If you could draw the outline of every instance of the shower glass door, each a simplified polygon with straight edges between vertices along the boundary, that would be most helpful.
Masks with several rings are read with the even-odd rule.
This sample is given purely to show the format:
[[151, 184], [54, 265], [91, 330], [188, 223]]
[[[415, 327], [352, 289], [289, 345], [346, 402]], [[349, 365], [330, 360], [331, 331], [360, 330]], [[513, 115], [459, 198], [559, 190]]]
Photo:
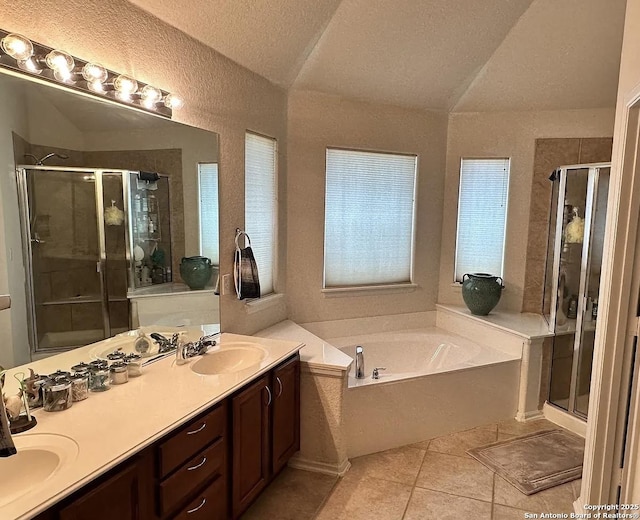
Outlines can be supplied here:
[[598, 297], [604, 238], [610, 168], [608, 164], [589, 164], [561, 168], [552, 193], [557, 195], [553, 249], [553, 273], [547, 272], [547, 279], [554, 280], [550, 297], [550, 321], [554, 331], [549, 398], [549, 402], [583, 419], [587, 418], [597, 315]]
[[[32, 351], [37, 352], [68, 349], [102, 340], [129, 328], [129, 313], [126, 295], [128, 254], [124, 202], [123, 177], [129, 172], [56, 167], [28, 166], [17, 169], [27, 288], [29, 330]], [[106, 221], [106, 215], [122, 216], [122, 221], [118, 218]], [[116, 208], [105, 214], [105, 208]]]

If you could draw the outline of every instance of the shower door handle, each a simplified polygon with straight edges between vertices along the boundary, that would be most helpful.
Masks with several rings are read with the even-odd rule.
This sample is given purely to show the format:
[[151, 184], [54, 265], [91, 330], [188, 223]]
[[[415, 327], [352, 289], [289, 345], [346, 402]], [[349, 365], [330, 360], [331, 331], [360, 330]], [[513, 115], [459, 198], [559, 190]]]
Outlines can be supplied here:
[[39, 237], [38, 233], [34, 233], [34, 235], [32, 239], [31, 237], [31, 241], [32, 243], [41, 244], [45, 244], [46, 242]]
[[101, 261], [97, 261], [99, 262], [96, 262], [96, 271], [97, 273], [101, 273], [102, 271], [102, 265]]

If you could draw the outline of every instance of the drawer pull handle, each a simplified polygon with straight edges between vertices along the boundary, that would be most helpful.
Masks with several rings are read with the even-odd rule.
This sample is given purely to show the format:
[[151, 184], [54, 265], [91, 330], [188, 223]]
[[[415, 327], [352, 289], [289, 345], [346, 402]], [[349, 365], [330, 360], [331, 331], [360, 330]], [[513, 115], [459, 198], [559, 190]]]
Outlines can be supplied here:
[[272, 400], [272, 396], [270, 388], [267, 386], [265, 386], [266, 391], [267, 389], [268, 397], [268, 401], [267, 406], [269, 406], [271, 404]]
[[279, 386], [279, 391], [277, 395], [276, 394], [276, 398], [279, 398], [282, 394], [283, 390], [283, 386], [282, 382], [279, 377], [276, 377], [276, 381], [278, 382]]
[[206, 425], [206, 422], [204, 422], [201, 427], [195, 430], [187, 432], [187, 435], [191, 435], [196, 434], [200, 432], [205, 429]]
[[202, 508], [206, 503], [206, 498], [203, 498], [201, 504], [193, 509], [187, 511], [187, 514], [191, 514], [196, 512]]
[[197, 469], [201, 467], [206, 463], [207, 459], [206, 457], [203, 457], [203, 460], [198, 464], [194, 466], [187, 468], [187, 471], [191, 471]]

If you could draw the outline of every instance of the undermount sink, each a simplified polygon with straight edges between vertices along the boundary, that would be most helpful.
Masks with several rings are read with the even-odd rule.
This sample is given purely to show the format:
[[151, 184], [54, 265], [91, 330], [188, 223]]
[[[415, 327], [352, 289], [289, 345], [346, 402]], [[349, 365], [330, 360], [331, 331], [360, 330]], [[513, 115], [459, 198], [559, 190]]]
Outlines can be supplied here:
[[34, 490], [40, 489], [47, 480], [63, 469], [73, 464], [78, 454], [79, 449], [77, 443], [66, 436], [50, 434], [20, 434], [13, 437], [18, 453], [12, 456], [0, 459], [0, 508], [14, 501], [24, 495]]
[[257, 344], [249, 342], [234, 342], [222, 344], [219, 348], [210, 351], [204, 355], [191, 366], [191, 370], [198, 374], [207, 375], [228, 374], [238, 372], [258, 365], [267, 356], [267, 351], [261, 346]]

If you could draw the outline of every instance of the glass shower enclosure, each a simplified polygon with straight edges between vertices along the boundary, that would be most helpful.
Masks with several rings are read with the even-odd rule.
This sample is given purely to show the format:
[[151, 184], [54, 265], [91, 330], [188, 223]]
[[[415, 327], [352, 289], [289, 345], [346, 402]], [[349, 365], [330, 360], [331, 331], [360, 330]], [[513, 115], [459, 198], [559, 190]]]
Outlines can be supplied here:
[[32, 353], [63, 350], [92, 343], [129, 329], [129, 307], [127, 295], [130, 249], [127, 203], [128, 171], [118, 170], [33, 166], [18, 166], [17, 175], [27, 292], [27, 315]]
[[554, 334], [549, 397], [548, 402], [586, 421], [588, 411], [594, 343], [598, 320], [597, 313], [610, 173], [610, 163], [565, 166], [556, 170], [551, 178], [553, 182], [544, 295], [544, 313]]

